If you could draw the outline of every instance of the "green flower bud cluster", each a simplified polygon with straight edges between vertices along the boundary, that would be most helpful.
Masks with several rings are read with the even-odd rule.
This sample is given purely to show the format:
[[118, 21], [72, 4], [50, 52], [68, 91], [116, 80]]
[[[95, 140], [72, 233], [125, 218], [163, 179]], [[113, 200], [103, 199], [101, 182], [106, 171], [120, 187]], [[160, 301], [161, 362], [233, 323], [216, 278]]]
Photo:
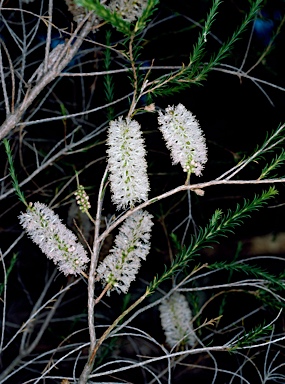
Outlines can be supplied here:
[[85, 191], [83, 186], [81, 185], [79, 185], [77, 190], [74, 194], [76, 197], [76, 201], [78, 205], [80, 210], [86, 214], [91, 207], [91, 205], [89, 201], [89, 197]]

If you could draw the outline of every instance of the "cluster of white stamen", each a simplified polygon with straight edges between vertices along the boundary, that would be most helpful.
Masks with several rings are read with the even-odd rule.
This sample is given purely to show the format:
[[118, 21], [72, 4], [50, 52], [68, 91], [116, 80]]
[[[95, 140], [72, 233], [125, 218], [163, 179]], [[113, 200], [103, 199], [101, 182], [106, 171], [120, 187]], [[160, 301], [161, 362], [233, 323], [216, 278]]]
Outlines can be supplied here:
[[150, 236], [151, 228], [153, 224], [151, 220], [152, 216], [148, 212], [142, 211], [138, 211], [125, 220], [123, 224], [120, 228], [119, 233], [116, 237], [115, 242], [115, 246], [111, 249], [110, 253], [100, 264], [97, 269], [97, 279], [102, 280], [104, 285], [110, 284], [110, 290], [117, 290], [117, 292], [127, 293], [131, 283], [135, 279], [141, 264], [141, 260], [145, 260], [150, 248]]
[[147, 173], [147, 164], [145, 158], [146, 154], [140, 126], [137, 121], [128, 119], [124, 120], [120, 116], [116, 121], [111, 121], [108, 132], [107, 144], [108, 162], [110, 173], [110, 178], [112, 195], [112, 199], [118, 208], [124, 208], [133, 207], [137, 202], [146, 201], [148, 198], [149, 184]]
[[76, 275], [81, 273], [86, 267], [86, 263], [90, 260], [87, 256], [86, 252], [81, 244], [77, 242], [77, 237], [62, 223], [57, 214], [56, 214], [44, 204], [37, 202], [35, 204], [29, 206], [26, 213], [22, 213], [19, 217], [20, 222], [30, 238], [39, 246], [43, 253], [57, 265], [60, 271], [67, 275], [71, 274]]
[[167, 147], [171, 152], [171, 156], [174, 164], [180, 163], [184, 172], [190, 173], [194, 173], [198, 176], [200, 176], [207, 160], [207, 149], [204, 136], [198, 122], [193, 114], [185, 108], [182, 104], [178, 104], [176, 107], [172, 106], [167, 107], [164, 115], [160, 110], [158, 120], [160, 125], [159, 129], [160, 129], [166, 142]]
[[175, 292], [167, 299], [163, 301], [159, 308], [161, 321], [164, 332], [166, 337], [166, 341], [168, 345], [172, 348], [178, 347], [180, 345], [188, 346], [189, 347], [193, 347], [196, 341], [196, 339], [192, 324], [192, 314], [185, 296], [177, 292]]
[[148, 1], [146, 0], [111, 0], [108, 6], [110, 10], [114, 11], [121, 16], [121, 18], [125, 20], [125, 21], [132, 22], [139, 18], [142, 14], [147, 5]]

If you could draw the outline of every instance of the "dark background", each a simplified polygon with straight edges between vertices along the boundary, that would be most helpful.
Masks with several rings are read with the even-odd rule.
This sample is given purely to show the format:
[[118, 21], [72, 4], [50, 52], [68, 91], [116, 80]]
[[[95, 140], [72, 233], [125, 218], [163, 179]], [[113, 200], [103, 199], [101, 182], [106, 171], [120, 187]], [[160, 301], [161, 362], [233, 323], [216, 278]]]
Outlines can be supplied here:
[[[206, 80], [171, 96], [160, 96], [153, 100], [160, 109], [180, 102], [196, 115], [207, 140], [209, 161], [201, 178], [193, 178], [192, 182], [208, 181], [217, 177], [253, 151], [281, 123], [285, 123], [284, 27], [274, 41], [271, 51], [248, 75], [270, 83], [261, 85], [263, 92], [250, 78], [224, 73], [222, 65], [210, 72]], [[162, 1], [154, 16], [154, 22], [173, 17], [148, 29], [140, 56], [140, 61], [149, 65], [154, 58], [154, 65], [185, 65], [201, 29], [190, 20], [203, 24], [212, 1], [190, 1]], [[140, 279], [133, 283], [127, 299], [114, 293], [105, 302], [110, 306], [100, 305], [97, 324], [108, 324], [121, 313], [125, 300], [133, 301], [144, 291], [145, 281], [151, 281], [154, 275], [163, 271], [164, 265], [170, 263], [168, 243], [170, 234], [188, 215], [187, 195], [180, 194], [150, 207], [149, 211], [155, 216], [151, 254], [140, 270]], [[25, 321], [54, 267], [31, 241], [25, 236], [13, 251], [17, 254], [17, 262], [9, 277], [6, 340], [11, 339], [16, 327]], [[20, 181], [35, 169], [34, 156], [27, 144], [35, 142], [39, 151], [46, 153], [77, 125], [82, 125], [77, 137], [87, 135], [94, 127], [106, 123], [106, 110], [99, 113], [69, 120], [21, 127], [9, 135], [15, 158], [15, 166]], [[279, 196], [270, 202], [270, 206], [254, 214], [232, 235], [211, 251], [204, 250], [200, 260], [208, 262], [230, 260], [234, 258], [238, 243], [247, 244], [258, 237], [271, 233], [276, 236], [285, 231], [284, 216], [284, 185], [278, 184]], [[55, 194], [74, 173], [96, 158], [105, 157], [105, 132], [90, 144], [92, 149], [61, 158], [22, 189], [28, 201], [40, 201], [48, 204]], [[236, 43], [224, 63], [238, 69], [242, 65], [250, 41], [250, 45], [243, 68], [245, 72], [256, 63], [285, 15], [285, 1], [264, 1], [263, 13], [258, 14], [260, 28], [254, 30], [251, 38], [252, 23]], [[185, 177], [179, 166], [172, 166], [169, 154], [157, 129], [156, 115], [142, 114], [136, 117], [141, 124], [147, 144], [151, 197], [184, 183]], [[104, 103], [103, 77], [78, 79], [65, 77], [61, 79], [32, 120], [61, 115], [59, 101], [63, 102], [69, 113], [81, 111], [83, 96], [90, 101], [89, 110]], [[82, 281], [69, 292], [56, 315], [57, 320], [74, 316], [72, 321], [60, 321], [52, 323], [34, 353], [38, 354], [55, 347], [74, 330], [85, 329], [71, 340], [88, 342], [86, 310], [86, 282]], [[226, 211], [242, 203], [244, 198], [252, 198], [255, 193], [260, 193], [265, 187], [244, 185], [240, 186], [217, 186], [206, 189], [203, 198], [192, 194], [192, 211], [196, 226], [205, 225], [218, 207]], [[221, 4], [208, 41], [203, 62], [207, 62], [238, 27], [249, 7], [248, 1], [228, 0]], [[5, 251], [22, 230], [16, 218], [24, 207], [12, 195], [0, 203], [0, 233], [1, 249]], [[245, 293], [231, 297], [225, 309], [223, 326], [262, 304]], [[95, 217], [97, 192], [105, 166], [105, 160], [101, 160], [82, 173], [79, 181], [87, 188], [92, 206], [91, 213]], [[85, 42], [76, 59], [84, 72], [103, 69], [103, 50]], [[172, 383], [182, 383], [191, 378], [191, 383], [211, 382], [213, 375], [211, 370], [189, 367], [176, 366]], [[165, 340], [160, 324], [157, 309], [151, 314], [146, 312], [132, 324], [143, 329], [164, 344]], [[76, 186], [75, 182], [68, 186], [64, 195], [55, 204], [56, 211], [65, 223], [69, 220], [71, 206]], [[106, 360], [118, 356], [136, 358], [136, 352], [128, 342], [116, 341], [116, 347], [103, 347], [102, 355]], [[54, 11], [54, 25], [72, 31], [72, 17], [63, 1], [57, 1]], [[32, 74], [43, 56], [45, 29], [43, 24], [34, 42], [36, 49], [29, 59], [28, 71]], [[256, 163], [251, 163], [244, 171], [237, 175], [237, 179], [256, 179], [270, 155]], [[221, 369], [237, 369], [240, 364], [239, 357], [222, 353], [215, 356]], [[126, 75], [114, 76], [116, 99], [132, 90]], [[2, 24], [0, 35], [9, 48], [13, 60], [17, 59], [17, 47]], [[189, 364], [213, 367], [208, 355], [194, 356], [183, 361]], [[265, 306], [263, 319], [252, 319], [246, 324], [249, 329], [264, 320], [272, 319], [275, 310]], [[17, 338], [2, 360], [3, 368], [18, 352], [19, 344]], [[128, 382], [141, 383], [148, 381], [138, 371], [121, 376]], [[66, 277], [58, 274], [49, 293], [50, 296], [67, 283]], [[107, 26], [90, 36], [91, 40], [104, 43]], [[116, 213], [107, 192], [104, 208], [106, 217]], [[140, 345], [146, 356], [159, 353], [154, 346], [145, 342]], [[73, 361], [62, 364], [59, 370], [61, 375], [71, 375]], [[114, 106], [114, 115], [127, 111], [129, 105], [127, 101]], [[28, 371], [13, 380], [18, 384], [33, 377], [34, 372]], [[121, 57], [114, 55], [111, 68], [116, 69], [126, 64]], [[40, 96], [22, 118], [26, 122], [44, 95]], [[15, 32], [21, 29], [17, 13], [11, 12], [10, 18], [15, 21]], [[122, 36], [112, 29], [112, 42], [122, 44]], [[218, 346], [228, 338], [218, 333], [212, 342]], [[278, 273], [283, 264], [265, 265], [272, 273]], [[207, 309], [208, 318], [215, 317], [218, 303]], [[4, 173], [7, 174], [7, 164], [2, 145], [0, 149]], [[39, 4], [35, 2], [23, 7], [38, 13]], [[181, 240], [186, 226], [181, 226], [175, 233]], [[192, 224], [184, 242], [188, 246], [193, 229]], [[227, 382], [229, 376], [220, 374], [217, 383]], [[5, 7], [17, 7], [18, 1], [6, 1]], [[285, 242], [280, 244], [279, 256], [283, 257], [285, 253]], [[255, 373], [249, 368], [243, 371], [248, 379]], [[263, 350], [256, 358], [256, 365], [262, 364]], [[227, 277], [222, 274], [216, 277], [217, 281], [226, 281]], [[26, 15], [27, 29], [34, 18]], [[283, 317], [276, 325], [283, 331]], [[163, 288], [166, 292], [172, 283], [166, 282]], [[245, 248], [239, 257], [249, 256]], [[54, 31], [54, 40], [63, 38]], [[277, 176], [284, 176], [282, 166]], [[205, 329], [203, 337], [213, 330]], [[39, 372], [44, 366], [38, 366], [34, 369]], [[269, 252], [266, 245], [261, 254]], [[104, 252], [109, 251], [111, 239]], [[97, 284], [98, 295], [102, 288]], [[83, 359], [78, 364], [79, 368], [84, 363]], [[66, 71], [77, 71], [76, 67]], [[171, 244], [174, 255], [176, 248]], [[273, 85], [283, 88], [277, 90]], [[12, 255], [7, 258], [8, 265]]]

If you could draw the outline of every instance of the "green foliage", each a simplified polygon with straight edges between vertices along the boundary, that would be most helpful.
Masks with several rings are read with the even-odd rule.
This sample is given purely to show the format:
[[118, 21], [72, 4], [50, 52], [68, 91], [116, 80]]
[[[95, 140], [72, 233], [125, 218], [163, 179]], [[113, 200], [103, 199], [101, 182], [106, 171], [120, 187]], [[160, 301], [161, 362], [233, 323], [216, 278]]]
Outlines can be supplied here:
[[207, 42], [207, 36], [209, 33], [216, 16], [218, 8], [222, 1], [220, 0], [214, 0], [212, 7], [206, 19], [205, 24], [199, 36], [196, 44], [194, 45], [192, 54], [190, 55], [189, 62], [188, 66], [191, 67], [191, 70], [193, 74], [197, 72], [203, 58], [205, 54], [205, 46]]
[[[284, 135], [285, 127], [285, 123], [276, 129], [276, 131], [271, 133], [272, 134], [267, 134], [263, 144], [255, 149], [253, 153], [249, 157], [238, 164], [237, 168], [239, 169], [247, 165], [254, 160], [257, 161], [263, 158], [266, 153], [272, 153], [280, 144], [284, 142], [285, 137]], [[265, 166], [261, 173], [260, 179], [262, 179], [270, 173], [273, 170], [282, 164], [285, 157], [283, 149], [281, 154], [271, 161], [271, 163]]]
[[259, 325], [254, 328], [250, 331], [249, 332], [245, 332], [243, 336], [239, 337], [239, 339], [235, 342], [235, 346], [231, 348], [230, 352], [231, 351], [233, 351], [237, 349], [242, 347], [247, 346], [247, 347], [258, 341], [258, 339], [264, 338], [266, 336], [272, 332], [273, 326], [271, 325], [266, 325], [262, 324], [264, 325]]
[[[108, 104], [114, 100], [114, 91], [115, 85], [113, 80], [113, 76], [110, 74], [106, 74], [104, 77], [104, 81], [105, 97]], [[107, 72], [110, 68], [112, 60], [111, 55], [111, 50], [108, 48], [111, 44], [111, 31], [107, 31], [106, 34], [106, 48], [104, 52], [104, 67]], [[107, 117], [110, 122], [113, 119], [114, 115], [114, 109], [111, 105], [107, 110]]]
[[115, 12], [110, 11], [108, 8], [103, 6], [100, 2], [100, 0], [78, 0], [76, 1], [77, 5], [82, 6], [88, 9], [89, 10], [94, 11], [96, 15], [97, 15], [105, 21], [108, 22], [120, 32], [124, 34], [125, 35], [130, 36], [131, 34], [131, 27], [129, 22], [125, 21]]
[[255, 298], [262, 302], [265, 305], [275, 309], [279, 310], [285, 306], [283, 299], [279, 298], [277, 292], [284, 292], [285, 288], [284, 281], [284, 271], [277, 276], [270, 273], [255, 265], [250, 265], [244, 262], [238, 262], [235, 261], [231, 262], [218, 262], [208, 265], [208, 269], [222, 270], [226, 270], [230, 272], [231, 275], [234, 271], [240, 274], [245, 274], [249, 276], [253, 276], [259, 279], [258, 283], [258, 287], [255, 293]]
[[255, 152], [257, 153], [255, 160], [258, 160], [260, 155], [261, 156], [265, 153], [272, 153], [274, 149], [276, 149], [280, 144], [284, 142], [285, 136], [284, 138], [285, 130], [285, 124], [281, 124], [275, 131], [270, 134], [267, 134], [264, 142], [261, 146], [256, 148]]
[[27, 207], [28, 205], [24, 196], [24, 195], [20, 189], [20, 188], [16, 174], [13, 162], [13, 158], [11, 148], [8, 140], [6, 139], [3, 140], [9, 164], [9, 168], [10, 174], [12, 179], [13, 187], [21, 202], [22, 201]]
[[[226, 305], [227, 301], [228, 295], [226, 292], [223, 296], [222, 301], [219, 308], [219, 316], [223, 314], [224, 313], [224, 309]], [[235, 262], [238, 258], [242, 249], [242, 243], [240, 242], [238, 242], [237, 248], [234, 256], [234, 260]], [[231, 270], [230, 269], [229, 274], [227, 280], [227, 281], [229, 284], [232, 279], [233, 273], [235, 271]]]
[[233, 233], [233, 229], [237, 226], [241, 225], [244, 219], [250, 217], [250, 213], [257, 210], [265, 205], [267, 201], [278, 194], [278, 192], [274, 187], [270, 187], [268, 191], [264, 191], [260, 196], [255, 195], [252, 201], [250, 201], [245, 199], [243, 206], [237, 205], [235, 211], [228, 210], [227, 214], [223, 215], [221, 210], [216, 210], [209, 223], [205, 228], [199, 231], [197, 238], [192, 236], [191, 243], [182, 258], [188, 259], [194, 255], [203, 247], [214, 241], [216, 242], [218, 237], [225, 237], [228, 233]]
[[[8, 268], [6, 272], [6, 284], [8, 279], [8, 278], [13, 269], [14, 266], [16, 262], [18, 254], [17, 256], [17, 254], [13, 254], [13, 255]], [[0, 295], [2, 295], [4, 289], [5, 283], [0, 283]]]
[[268, 191], [264, 191], [260, 196], [255, 195], [252, 201], [244, 200], [244, 203], [241, 207], [238, 203], [235, 211], [229, 210], [224, 216], [221, 210], [216, 210], [209, 223], [205, 228], [200, 228], [197, 237], [193, 236], [191, 238], [189, 247], [181, 247], [175, 237], [173, 238], [178, 249], [178, 254], [168, 269], [167, 268], [160, 278], [156, 277], [150, 285], [150, 291], [154, 291], [163, 281], [170, 278], [182, 268], [183, 268], [198, 255], [200, 250], [208, 246], [213, 242], [217, 242], [220, 237], [226, 237], [229, 233], [233, 233], [234, 228], [242, 224], [244, 219], [250, 217], [250, 213], [257, 210], [265, 205], [269, 199], [273, 198], [278, 192], [274, 187], [270, 187]]
[[263, 0], [257, 0], [251, 3], [251, 7], [248, 13], [241, 24], [239, 28], [236, 30], [228, 41], [222, 45], [217, 54], [210, 59], [209, 63], [204, 66], [202, 70], [199, 74], [199, 77], [205, 78], [204, 77], [211, 69], [217, 65], [227, 56], [228, 56], [236, 41], [240, 39], [241, 35], [246, 29], [251, 21], [255, 18], [256, 14], [260, 9], [263, 2]]
[[147, 5], [142, 14], [136, 22], [133, 30], [131, 27], [131, 23], [122, 19], [119, 14], [110, 10], [106, 7], [100, 3], [100, 0], [77, 0], [76, 2], [79, 6], [83, 6], [89, 10], [93, 11], [101, 18], [105, 21], [108, 22], [120, 32], [127, 36], [131, 36], [132, 34], [136, 34], [143, 30], [153, 14], [156, 9], [156, 6], [159, 2], [159, 0], [149, 0]]
[[282, 149], [280, 154], [276, 154], [275, 158], [272, 159], [270, 164], [266, 164], [261, 173], [259, 180], [266, 178], [276, 178], [277, 176], [276, 174], [270, 175], [270, 173], [284, 164], [285, 160], [285, 153], [284, 149]]
[[189, 87], [192, 84], [201, 84], [201, 81], [205, 80], [209, 72], [216, 66], [228, 55], [229, 55], [234, 44], [241, 36], [255, 16], [261, 6], [263, 0], [257, 0], [253, 2], [249, 11], [238, 29], [236, 30], [228, 41], [222, 45], [218, 52], [210, 58], [209, 62], [205, 64], [202, 63], [206, 51], [205, 47], [207, 42], [207, 36], [216, 17], [218, 8], [221, 2], [220, 0], [214, 0], [212, 7], [206, 19], [205, 24], [201, 32], [190, 56], [188, 65], [182, 67], [182, 69], [160, 77], [153, 83], [156, 85], [148, 90], [155, 95], [170, 95]]
[[272, 294], [271, 287], [272, 286], [268, 286], [266, 290], [265, 289], [261, 289], [257, 291], [255, 296], [259, 301], [263, 303], [264, 307], [268, 307], [273, 309], [276, 310], [284, 309], [285, 308], [285, 304], [283, 298], [281, 298], [277, 295], [276, 294]]
[[243, 262], [242, 263], [238, 262], [230, 262], [232, 263], [225, 262], [222, 262], [218, 263], [214, 263], [208, 266], [209, 267], [207, 268], [220, 270], [224, 269], [231, 272], [235, 271], [236, 272], [243, 273], [254, 276], [258, 278], [262, 278], [266, 281], [271, 283], [277, 287], [282, 290], [285, 290], [285, 287], [279, 275], [278, 277], [277, 277], [271, 274], [257, 266], [250, 265]]
[[134, 32], [137, 33], [144, 29], [150, 20], [151, 17], [155, 11], [157, 6], [159, 2], [159, 0], [148, 0], [148, 2], [147, 6], [144, 10], [142, 14], [137, 21], [134, 30]]

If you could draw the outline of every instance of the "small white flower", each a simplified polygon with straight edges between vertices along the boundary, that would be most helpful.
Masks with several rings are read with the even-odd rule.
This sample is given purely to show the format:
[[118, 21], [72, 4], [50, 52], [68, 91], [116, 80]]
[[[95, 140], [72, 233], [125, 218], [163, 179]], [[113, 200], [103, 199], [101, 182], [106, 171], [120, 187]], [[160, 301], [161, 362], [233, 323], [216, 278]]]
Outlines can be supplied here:
[[119, 116], [119, 120], [111, 121], [109, 127], [107, 143], [108, 162], [110, 171], [110, 177], [112, 196], [112, 201], [116, 204], [118, 209], [121, 208], [133, 207], [135, 203], [148, 200], [149, 183], [147, 173], [147, 164], [145, 158], [145, 152], [144, 143], [139, 123], [134, 120], [125, 119]]
[[182, 104], [178, 104], [176, 107], [172, 106], [167, 107], [164, 115], [160, 110], [158, 120], [160, 125], [159, 129], [160, 129], [166, 142], [167, 147], [171, 151], [171, 155], [173, 160], [173, 164], [177, 164], [180, 163], [184, 172], [190, 173], [194, 173], [199, 177], [202, 173], [203, 168], [204, 170], [204, 165], [207, 161], [207, 149], [204, 136], [198, 122], [193, 114], [185, 108]]
[[166, 337], [166, 341], [169, 346], [173, 348], [181, 344], [189, 347], [193, 347], [196, 340], [194, 331], [192, 325], [192, 314], [185, 296], [175, 291], [169, 298], [163, 301], [159, 308], [161, 321], [164, 332]]
[[108, 6], [109, 9], [114, 12], [114, 11], [120, 15], [122, 19], [126, 20], [124, 21], [132, 22], [137, 19], [141, 16], [149, 1], [145, 0], [111, 0], [109, 5]]
[[20, 223], [26, 231], [28, 235], [39, 247], [46, 256], [58, 265], [59, 270], [66, 275], [72, 274], [77, 275], [86, 268], [86, 264], [89, 260], [87, 256], [86, 252], [81, 244], [77, 242], [77, 237], [68, 229], [62, 223], [57, 214], [56, 214], [44, 204], [37, 202], [33, 205], [30, 205], [26, 213], [22, 213], [19, 217]]
[[153, 224], [151, 220], [152, 216], [147, 212], [139, 211], [128, 217], [120, 228], [119, 233], [116, 237], [115, 242], [115, 246], [111, 249], [110, 253], [100, 264], [97, 269], [97, 280], [103, 280], [104, 285], [109, 284], [111, 285], [112, 289], [116, 289], [118, 293], [122, 292], [127, 293], [131, 283], [135, 279], [141, 264], [141, 259], [145, 260], [150, 248], [150, 243], [149, 245], [151, 228]]

